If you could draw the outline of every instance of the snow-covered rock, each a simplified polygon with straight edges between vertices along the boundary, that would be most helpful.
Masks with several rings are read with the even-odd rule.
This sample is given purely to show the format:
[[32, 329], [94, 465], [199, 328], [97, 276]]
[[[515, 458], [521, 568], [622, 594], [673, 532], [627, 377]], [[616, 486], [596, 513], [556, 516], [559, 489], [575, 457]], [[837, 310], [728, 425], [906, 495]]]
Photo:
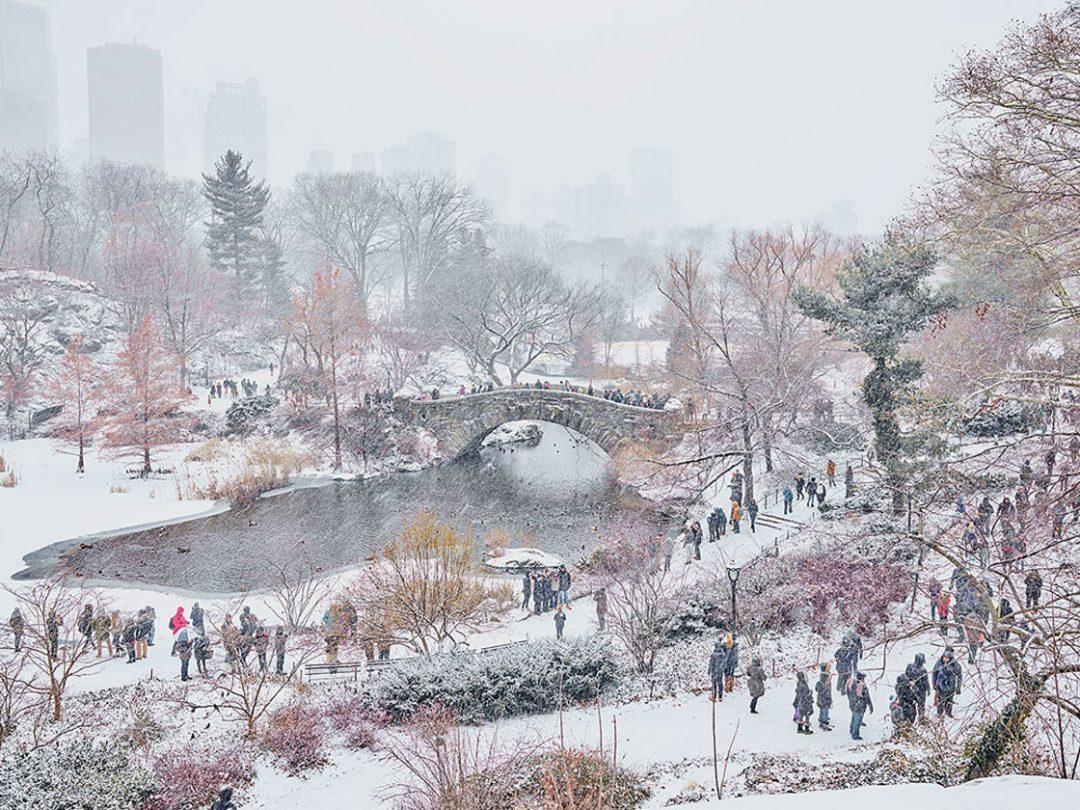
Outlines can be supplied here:
[[502, 554], [488, 559], [485, 564], [492, 569], [511, 572], [544, 568], [558, 567], [563, 564], [562, 560], [554, 555], [539, 549], [526, 547], [504, 549]]
[[520, 445], [531, 448], [539, 445], [543, 435], [543, 430], [540, 423], [532, 421], [515, 421], [503, 424], [490, 432], [483, 441], [481, 446], [499, 448], [515, 445]]

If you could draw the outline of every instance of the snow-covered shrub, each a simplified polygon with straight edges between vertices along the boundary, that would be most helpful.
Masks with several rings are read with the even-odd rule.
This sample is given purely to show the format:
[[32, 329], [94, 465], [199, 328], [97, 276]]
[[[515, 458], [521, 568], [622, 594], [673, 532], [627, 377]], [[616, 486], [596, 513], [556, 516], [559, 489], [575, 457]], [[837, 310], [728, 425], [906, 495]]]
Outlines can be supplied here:
[[156, 789], [154, 777], [149, 771], [134, 764], [128, 753], [119, 747], [109, 743], [93, 744], [84, 741], [76, 741], [52, 747], [41, 748], [31, 753], [16, 753], [6, 756], [0, 764], [0, 807], [21, 808], [28, 810], [55, 810], [59, 808], [124, 808], [141, 806]]
[[403, 720], [423, 707], [439, 705], [470, 722], [555, 710], [561, 702], [568, 704], [595, 699], [597, 692], [613, 684], [617, 673], [614, 651], [607, 640], [594, 635], [559, 641], [548, 640], [522, 644], [491, 653], [464, 653], [427, 656], [395, 665], [365, 686], [364, 695], [369, 707], [386, 713], [392, 720]]
[[356, 692], [348, 689], [328, 694], [319, 709], [329, 728], [341, 734], [345, 747], [355, 750], [374, 747], [379, 729], [386, 724], [386, 717], [378, 712], [371, 710]]
[[812, 451], [822, 455], [861, 449], [866, 446], [863, 431], [858, 424], [829, 421], [821, 421], [797, 428], [794, 437], [797, 442]]
[[1015, 400], [999, 400], [993, 403], [985, 402], [973, 412], [964, 417], [963, 428], [968, 435], [987, 438], [1005, 436], [1029, 432], [1041, 426], [1046, 420], [1046, 415], [1043, 410], [1035, 406]]
[[641, 805], [650, 794], [641, 777], [625, 768], [614, 766], [608, 758], [593, 750], [559, 749], [532, 758], [532, 770], [523, 787], [515, 797], [518, 806], [535, 806], [560, 810], [601, 806], [615, 810], [631, 810]]
[[298, 701], [271, 712], [259, 736], [260, 744], [270, 752], [281, 767], [290, 774], [299, 774], [306, 770], [322, 767], [328, 761], [325, 752], [326, 733], [320, 713], [316, 707], [307, 703]]
[[251, 749], [239, 743], [224, 746], [190, 743], [155, 755], [153, 763], [153, 772], [159, 788], [147, 801], [143, 810], [202, 810], [210, 805], [222, 784], [228, 784], [236, 790], [252, 783], [255, 776], [255, 764]]
[[226, 413], [226, 429], [229, 434], [234, 435], [246, 436], [251, 434], [261, 422], [265, 422], [267, 415], [273, 412], [279, 403], [277, 399], [269, 395], [262, 395], [239, 399], [230, 405]]

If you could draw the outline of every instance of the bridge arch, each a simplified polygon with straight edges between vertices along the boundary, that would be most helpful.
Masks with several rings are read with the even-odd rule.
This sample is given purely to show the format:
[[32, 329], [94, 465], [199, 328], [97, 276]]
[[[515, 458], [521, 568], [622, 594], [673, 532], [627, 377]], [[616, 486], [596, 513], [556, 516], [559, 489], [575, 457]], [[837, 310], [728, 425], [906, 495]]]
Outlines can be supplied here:
[[570, 428], [594, 442], [610, 455], [614, 455], [625, 441], [663, 439], [676, 432], [679, 421], [677, 412], [641, 408], [574, 392], [523, 388], [509, 389], [424, 401], [412, 401], [398, 409], [410, 423], [429, 429], [439, 442], [439, 449], [446, 458], [458, 458], [477, 450], [484, 438], [497, 427], [508, 422], [526, 420], [548, 422]]

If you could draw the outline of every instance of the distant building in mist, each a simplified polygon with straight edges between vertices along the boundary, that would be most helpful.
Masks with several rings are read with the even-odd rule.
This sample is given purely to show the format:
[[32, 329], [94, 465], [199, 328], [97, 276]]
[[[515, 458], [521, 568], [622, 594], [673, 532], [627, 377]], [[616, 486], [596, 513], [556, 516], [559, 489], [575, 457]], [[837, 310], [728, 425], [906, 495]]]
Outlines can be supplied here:
[[164, 168], [163, 59], [160, 51], [138, 44], [109, 43], [88, 48], [89, 129], [90, 156], [93, 161], [107, 159]]
[[494, 217], [500, 221], [507, 221], [509, 216], [509, 176], [506, 163], [501, 158], [494, 156], [488, 156], [480, 159], [477, 166], [476, 181], [477, 192], [488, 201], [491, 206]]
[[556, 218], [569, 223], [573, 235], [579, 239], [591, 239], [599, 237], [620, 237], [626, 235], [629, 229], [629, 202], [624, 187], [607, 174], [601, 174], [594, 181], [572, 188], [567, 195], [565, 190], [556, 195]]
[[58, 112], [56, 62], [52, 52], [50, 18], [47, 9], [9, 0], [0, 0], [0, 149], [24, 150], [30, 148], [48, 148], [58, 144]]
[[351, 154], [350, 168], [352, 172], [357, 173], [363, 172], [368, 173], [373, 173], [377, 170], [376, 163], [376, 154], [372, 151], [362, 151]]
[[268, 177], [268, 123], [266, 102], [255, 79], [249, 79], [243, 83], [217, 82], [215, 91], [208, 101], [204, 117], [203, 162], [205, 171], [212, 172], [215, 164], [227, 150], [239, 151], [251, 163], [253, 176], [263, 178]]
[[437, 133], [425, 130], [413, 134], [404, 143], [390, 146], [381, 151], [381, 165], [382, 173], [387, 176], [402, 172], [422, 172], [434, 174], [447, 174], [454, 173], [456, 169], [456, 145], [445, 137]]
[[317, 149], [310, 152], [305, 169], [305, 173], [312, 174], [329, 174], [334, 172], [335, 166], [333, 153], [329, 150], [321, 149]]
[[826, 224], [829, 229], [834, 233], [841, 236], [852, 236], [858, 234], [858, 220], [856, 210], [853, 202], [849, 200], [833, 201], [830, 206], [830, 212]]
[[652, 226], [669, 226], [674, 218], [673, 161], [670, 150], [655, 147], [637, 146], [631, 150], [629, 163], [630, 193], [632, 199], [634, 223], [638, 228]]

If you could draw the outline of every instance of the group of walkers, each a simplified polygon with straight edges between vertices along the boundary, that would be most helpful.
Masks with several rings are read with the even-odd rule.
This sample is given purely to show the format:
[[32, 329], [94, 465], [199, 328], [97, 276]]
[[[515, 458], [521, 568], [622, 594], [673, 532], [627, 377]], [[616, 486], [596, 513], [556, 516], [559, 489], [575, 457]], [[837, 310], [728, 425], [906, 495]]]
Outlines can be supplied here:
[[372, 632], [372, 628], [367, 625], [361, 627], [359, 616], [354, 604], [348, 598], [341, 598], [330, 605], [323, 614], [321, 621], [321, 631], [325, 645], [326, 663], [337, 664], [341, 646], [351, 641], [361, 646], [366, 660], [370, 663], [377, 659], [381, 661], [390, 660], [392, 641], [386, 634]]
[[[659, 394], [633, 389], [624, 391], [621, 387], [609, 386], [601, 390], [595, 388], [591, 382], [588, 386], [573, 385], [566, 379], [554, 384], [549, 381], [536, 380], [532, 383], [519, 382], [509, 387], [513, 389], [549, 390], [562, 391], [582, 394], [607, 400], [615, 403], [656, 410], [663, 410], [672, 397], [667, 394]], [[475, 384], [468, 388], [463, 384], [458, 387], [456, 394], [461, 396], [490, 393], [497, 389], [491, 382], [484, 384]], [[421, 392], [416, 399], [422, 401], [437, 400], [441, 398], [442, 392], [437, 386], [427, 391]]]
[[[522, 600], [521, 609], [536, 615], [546, 612], [554, 611], [553, 619], [556, 629], [556, 637], [562, 639], [566, 618], [565, 610], [572, 610], [569, 593], [572, 583], [572, 576], [564, 564], [556, 568], [551, 567], [525, 573], [522, 579]], [[598, 620], [603, 631], [601, 614], [598, 606]], [[603, 598], [605, 604], [604, 615], [606, 615], [606, 594]]]
[[[852, 740], [863, 740], [861, 730], [866, 725], [865, 714], [874, 712], [874, 705], [866, 674], [858, 668], [863, 652], [862, 640], [857, 633], [847, 632], [832, 659], [818, 665], [818, 678], [812, 685], [805, 671], [796, 672], [792, 719], [799, 734], [813, 734], [812, 719], [816, 711], [818, 729], [832, 732], [832, 712], [837, 698], [846, 698], [850, 715], [848, 730]], [[930, 694], [938, 716], [952, 718], [954, 701], [961, 691], [962, 670], [952, 647], [946, 647], [930, 673], [926, 670], [924, 654], [918, 653], [897, 678], [889, 706], [895, 736], [905, 735], [915, 723], [925, 718]], [[736, 670], [739, 662], [738, 644], [733, 634], [727, 633], [723, 639], [716, 642], [708, 662], [711, 701], [722, 702], [725, 694], [734, 691]], [[746, 671], [751, 714], [759, 714], [758, 706], [766, 691], [767, 676], [761, 658], [755, 656]]]
[[[130, 665], [147, 658], [156, 640], [156, 611], [149, 605], [129, 615], [86, 604], [75, 617], [75, 637], [71, 643], [82, 646], [98, 658], [123, 659]], [[226, 614], [220, 628], [220, 638], [225, 651], [225, 661], [234, 668], [248, 667], [252, 652], [262, 672], [269, 668], [268, 655], [272, 649], [275, 659], [275, 673], [283, 676], [287, 635], [280, 625], [272, 631], [252, 613], [249, 607], [244, 608], [239, 618], [239, 627], [233, 624], [232, 616]], [[195, 659], [198, 673], [209, 678], [208, 663], [213, 654], [213, 645], [206, 628], [205, 611], [196, 601], [188, 614], [181, 605], [167, 623], [172, 635], [171, 655], [179, 659], [181, 681], [188, 681], [190, 660]], [[45, 621], [43, 644], [50, 657], [58, 659], [66, 655], [60, 636], [65, 622], [55, 611], [51, 611]], [[9, 617], [8, 624], [13, 636], [15, 653], [19, 653], [25, 646], [26, 622], [20, 610], [16, 608]]]
[[[214, 399], [222, 399], [227, 397], [231, 399], [254, 397], [259, 395], [258, 384], [251, 380], [244, 378], [239, 381], [228, 378], [209, 384], [208, 403]], [[265, 388], [265, 393], [269, 395], [269, 384]]]

